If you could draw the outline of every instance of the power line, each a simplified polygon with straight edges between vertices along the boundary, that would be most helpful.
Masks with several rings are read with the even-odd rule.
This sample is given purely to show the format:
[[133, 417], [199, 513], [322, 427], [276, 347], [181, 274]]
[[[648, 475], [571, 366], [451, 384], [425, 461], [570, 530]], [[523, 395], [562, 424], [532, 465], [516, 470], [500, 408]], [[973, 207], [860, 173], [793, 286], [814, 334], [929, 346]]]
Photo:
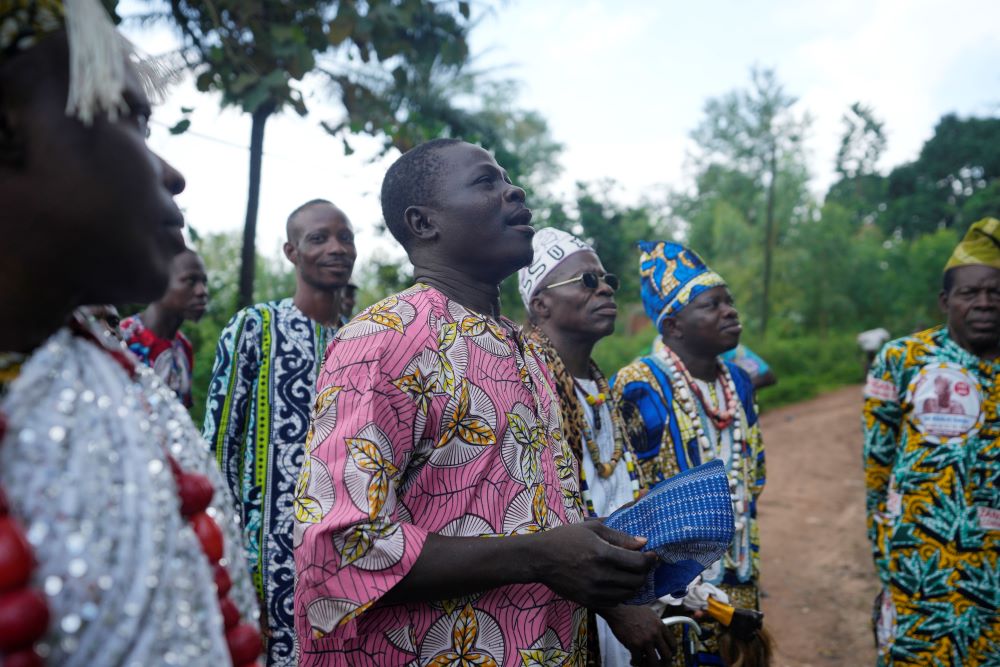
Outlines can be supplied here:
[[[245, 145], [240, 144], [189, 129], [175, 136], [189, 135], [223, 145], [245, 151], [249, 151], [249, 147]], [[171, 126], [159, 120], [150, 119], [150, 123], [164, 128], [169, 131]]]

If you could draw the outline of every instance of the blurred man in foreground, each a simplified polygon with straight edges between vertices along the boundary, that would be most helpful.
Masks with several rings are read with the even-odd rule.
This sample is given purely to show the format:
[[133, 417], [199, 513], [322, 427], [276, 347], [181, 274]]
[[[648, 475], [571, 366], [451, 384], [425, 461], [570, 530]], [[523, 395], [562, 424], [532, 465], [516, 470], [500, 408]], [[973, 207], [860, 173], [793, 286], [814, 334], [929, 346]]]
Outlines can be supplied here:
[[4, 242], [0, 246], [0, 304], [7, 319], [0, 331], [0, 577], [0, 661], [5, 665], [148, 665], [165, 663], [226, 665], [253, 663], [261, 649], [254, 601], [243, 568], [231, 567], [242, 551], [224, 484], [183, 407], [152, 373], [84, 317], [70, 316], [80, 304], [149, 301], [164, 293], [173, 256], [183, 249], [183, 217], [172, 199], [185, 188], [182, 176], [146, 147], [146, 130], [150, 109], [130, 49], [96, 0], [0, 2], [0, 196]]

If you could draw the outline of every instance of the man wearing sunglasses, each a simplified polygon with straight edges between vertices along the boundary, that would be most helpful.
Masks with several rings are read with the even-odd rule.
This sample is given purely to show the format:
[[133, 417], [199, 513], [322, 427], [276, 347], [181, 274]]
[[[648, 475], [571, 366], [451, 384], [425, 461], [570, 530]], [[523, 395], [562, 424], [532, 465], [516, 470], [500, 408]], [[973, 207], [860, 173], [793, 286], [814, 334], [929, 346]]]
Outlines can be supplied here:
[[[641, 487], [635, 458], [629, 447], [621, 415], [612, 400], [608, 381], [590, 356], [596, 342], [613, 333], [617, 312], [614, 295], [620, 283], [616, 275], [606, 273], [600, 259], [589, 245], [562, 230], [550, 228], [538, 230], [533, 239], [533, 263], [519, 271], [519, 289], [528, 314], [530, 343], [545, 359], [556, 385], [562, 416], [563, 436], [580, 462], [580, 488], [589, 516], [605, 516], [637, 498]], [[668, 664], [673, 651], [671, 636], [649, 607], [622, 605], [597, 611], [598, 618], [591, 617], [591, 664], [611, 666]]]

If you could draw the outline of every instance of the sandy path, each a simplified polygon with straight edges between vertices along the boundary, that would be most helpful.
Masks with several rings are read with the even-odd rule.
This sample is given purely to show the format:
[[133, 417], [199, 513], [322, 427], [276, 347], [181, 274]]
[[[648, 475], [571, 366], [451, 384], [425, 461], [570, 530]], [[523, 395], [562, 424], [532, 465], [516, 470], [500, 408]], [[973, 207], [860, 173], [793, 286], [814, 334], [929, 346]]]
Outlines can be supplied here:
[[865, 532], [860, 423], [861, 389], [855, 385], [806, 402], [768, 412], [761, 419], [767, 462], [767, 482], [760, 506], [762, 562], [762, 585], [767, 595], [763, 602], [767, 625], [778, 643], [776, 667], [874, 666], [874, 651], [870, 621], [871, 603], [878, 588]]

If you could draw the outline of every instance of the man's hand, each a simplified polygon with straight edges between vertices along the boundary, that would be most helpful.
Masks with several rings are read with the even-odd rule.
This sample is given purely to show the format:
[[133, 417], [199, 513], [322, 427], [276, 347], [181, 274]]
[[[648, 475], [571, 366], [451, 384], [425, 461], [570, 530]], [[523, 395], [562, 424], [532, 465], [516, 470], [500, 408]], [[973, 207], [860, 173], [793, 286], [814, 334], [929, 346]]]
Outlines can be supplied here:
[[646, 541], [609, 528], [599, 521], [587, 521], [583, 523], [566, 525], [538, 534], [539, 546], [537, 550], [536, 578], [561, 596], [591, 608], [611, 607], [632, 597], [645, 582], [649, 571], [656, 565], [658, 558], [654, 552], [638, 552]]
[[608, 609], [598, 609], [597, 613], [603, 617], [616, 637], [630, 652], [632, 657], [631, 664], [640, 667], [668, 666], [676, 648], [673, 635], [668, 627], [663, 624], [655, 612], [647, 606], [635, 605], [619, 605]]

